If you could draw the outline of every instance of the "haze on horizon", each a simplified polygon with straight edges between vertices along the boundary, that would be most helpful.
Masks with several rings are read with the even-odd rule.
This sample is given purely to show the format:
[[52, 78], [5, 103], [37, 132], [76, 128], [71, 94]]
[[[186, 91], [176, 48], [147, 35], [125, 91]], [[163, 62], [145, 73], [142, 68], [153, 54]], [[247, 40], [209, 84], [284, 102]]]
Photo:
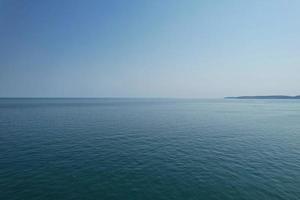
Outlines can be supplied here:
[[185, 97], [210, 98], [228, 96], [257, 95], [300, 95], [299, 75], [300, 71], [300, 0], [291, 0], [215, 1], [189, 0], [185, 1], [163, 0], [109, 0], [105, 1], [91, 0], [48, 0], [42, 1], [0, 0], [0, 97]]

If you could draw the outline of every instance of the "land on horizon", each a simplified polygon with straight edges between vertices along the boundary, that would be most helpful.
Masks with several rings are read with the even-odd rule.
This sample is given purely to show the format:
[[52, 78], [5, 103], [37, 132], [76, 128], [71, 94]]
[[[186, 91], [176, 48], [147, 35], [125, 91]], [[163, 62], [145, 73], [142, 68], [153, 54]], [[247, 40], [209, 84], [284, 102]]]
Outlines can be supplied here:
[[278, 95], [270, 95], [268, 96], [245, 96], [229, 97], [225, 97], [225, 99], [300, 99], [300, 95], [294, 96]]

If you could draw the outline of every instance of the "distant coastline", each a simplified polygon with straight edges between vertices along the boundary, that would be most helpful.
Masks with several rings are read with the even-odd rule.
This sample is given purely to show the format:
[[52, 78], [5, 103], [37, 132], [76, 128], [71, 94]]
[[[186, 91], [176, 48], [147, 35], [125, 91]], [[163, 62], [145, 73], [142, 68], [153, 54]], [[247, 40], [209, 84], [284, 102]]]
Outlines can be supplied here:
[[229, 97], [223, 97], [226, 99], [299, 99], [300, 101], [300, 95], [296, 96], [292, 96], [278, 95], [272, 95], [270, 96], [245, 96]]

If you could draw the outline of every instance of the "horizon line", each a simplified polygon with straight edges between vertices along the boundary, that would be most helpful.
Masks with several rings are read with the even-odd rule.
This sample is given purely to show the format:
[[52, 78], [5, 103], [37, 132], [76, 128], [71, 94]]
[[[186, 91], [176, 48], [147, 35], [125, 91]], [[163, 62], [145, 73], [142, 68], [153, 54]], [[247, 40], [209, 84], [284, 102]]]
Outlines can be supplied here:
[[0, 99], [220, 99], [224, 97], [18, 97], [1, 97], [0, 95]]

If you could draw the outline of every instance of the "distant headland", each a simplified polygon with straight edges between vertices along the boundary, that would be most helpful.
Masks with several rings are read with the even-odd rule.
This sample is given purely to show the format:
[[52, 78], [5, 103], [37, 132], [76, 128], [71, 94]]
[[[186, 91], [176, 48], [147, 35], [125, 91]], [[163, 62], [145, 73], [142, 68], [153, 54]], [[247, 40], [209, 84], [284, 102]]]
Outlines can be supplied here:
[[272, 95], [270, 96], [245, 96], [229, 97], [223, 97], [226, 99], [299, 99], [300, 101], [300, 95], [296, 96], [292, 96], [278, 95]]

